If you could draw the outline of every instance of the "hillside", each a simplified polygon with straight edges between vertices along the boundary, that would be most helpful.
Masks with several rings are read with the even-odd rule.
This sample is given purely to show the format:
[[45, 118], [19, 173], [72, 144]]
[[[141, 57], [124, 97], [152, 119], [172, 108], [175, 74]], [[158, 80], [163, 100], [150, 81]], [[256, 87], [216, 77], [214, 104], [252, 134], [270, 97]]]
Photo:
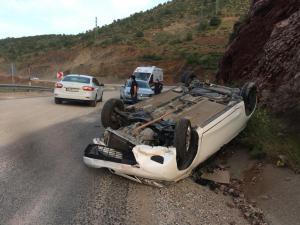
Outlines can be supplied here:
[[11, 62], [15, 62], [17, 75], [28, 76], [28, 68], [30, 64], [32, 74], [43, 78], [52, 79], [59, 69], [68, 73], [87, 73], [96, 75], [104, 80], [117, 81], [131, 74], [134, 68], [139, 65], [156, 65], [163, 68], [167, 76], [167, 82], [173, 82], [177, 80], [181, 72], [186, 69], [193, 69], [206, 78], [211, 78], [217, 69], [218, 61], [224, 51], [234, 24], [248, 9], [250, 0], [174, 0], [144, 12], [137, 13], [125, 19], [114, 21], [112, 24], [76, 35], [47, 35], [19, 38], [9, 38], [0, 40], [0, 74], [8, 74]]

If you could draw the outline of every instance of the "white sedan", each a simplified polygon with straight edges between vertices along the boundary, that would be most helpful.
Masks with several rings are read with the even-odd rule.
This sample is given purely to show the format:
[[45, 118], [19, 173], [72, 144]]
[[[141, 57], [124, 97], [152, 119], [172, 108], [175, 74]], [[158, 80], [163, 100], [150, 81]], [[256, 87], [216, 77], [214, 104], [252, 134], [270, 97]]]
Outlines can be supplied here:
[[173, 89], [126, 108], [119, 99], [112, 99], [106, 102], [101, 113], [102, 124], [106, 129], [102, 138], [94, 139], [94, 143], [87, 146], [83, 159], [85, 164], [94, 168], [108, 168], [111, 172], [138, 182], [160, 186], [166, 182], [175, 182], [190, 175], [195, 168], [219, 150], [222, 146], [230, 141], [242, 131], [256, 108], [256, 87], [254, 83], [246, 83], [242, 89], [225, 87], [213, 84], [203, 83], [196, 80], [191, 84]]
[[102, 101], [103, 95], [103, 84], [100, 84], [97, 79], [91, 76], [84, 75], [80, 75], [72, 74], [73, 75], [68, 75], [64, 77], [61, 81], [55, 84], [54, 97], [56, 104], [60, 104], [64, 101], [71, 100], [82, 101], [89, 102], [91, 106], [95, 107], [98, 101]]

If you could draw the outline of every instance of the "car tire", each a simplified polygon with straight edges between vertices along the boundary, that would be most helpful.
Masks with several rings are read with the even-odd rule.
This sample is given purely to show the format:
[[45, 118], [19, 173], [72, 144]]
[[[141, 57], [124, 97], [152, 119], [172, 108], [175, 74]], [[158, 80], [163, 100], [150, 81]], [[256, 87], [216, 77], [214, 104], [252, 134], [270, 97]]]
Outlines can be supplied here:
[[252, 114], [254, 111], [256, 107], [257, 101], [257, 88], [254, 82], [248, 82], [244, 84], [241, 90], [240, 94], [242, 97], [244, 102], [246, 115], [248, 116]]
[[54, 98], [55, 104], [61, 104], [62, 102], [63, 101], [59, 98]]
[[97, 103], [97, 94], [95, 98], [95, 99], [90, 102], [90, 106], [92, 107], [96, 107]]
[[121, 127], [121, 124], [118, 118], [117, 119], [117, 114], [115, 113], [115, 109], [122, 111], [124, 110], [124, 103], [119, 99], [109, 99], [104, 105], [101, 114], [101, 120], [102, 124], [104, 127], [105, 128], [109, 127], [115, 130]]
[[183, 118], [177, 122], [175, 127], [174, 142], [174, 147], [176, 148], [176, 152], [177, 166], [179, 170], [182, 170], [187, 168], [192, 162], [196, 154], [198, 145], [196, 141], [195, 131], [192, 129], [190, 120]]

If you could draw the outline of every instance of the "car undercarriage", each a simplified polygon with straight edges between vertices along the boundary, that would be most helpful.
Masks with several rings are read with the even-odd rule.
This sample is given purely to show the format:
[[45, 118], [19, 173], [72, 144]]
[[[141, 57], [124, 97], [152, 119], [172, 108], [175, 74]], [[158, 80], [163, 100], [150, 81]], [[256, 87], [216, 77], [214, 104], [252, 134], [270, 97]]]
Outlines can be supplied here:
[[[182, 171], [187, 171], [191, 166], [199, 154], [200, 144], [203, 140], [203, 132], [214, 127], [219, 127], [218, 123], [222, 124], [221, 118], [228, 118], [235, 113], [240, 116], [236, 118], [239, 124], [229, 131], [231, 135], [219, 145], [214, 148], [211, 152], [215, 152], [225, 142], [229, 141], [243, 129], [249, 115], [253, 112], [256, 105], [256, 89], [253, 83], [247, 83], [241, 90], [237, 88], [231, 88], [218, 85], [201, 82], [198, 80], [193, 80], [188, 86], [182, 85], [131, 106], [125, 106], [121, 100], [117, 99], [111, 99], [107, 101], [103, 108], [101, 115], [101, 120], [103, 125], [106, 129], [102, 137], [96, 144], [92, 144], [87, 147], [85, 151], [85, 157], [99, 161], [97, 168], [106, 167], [110, 169], [115, 168], [106, 162], [112, 162], [118, 165], [129, 166], [142, 169], [143, 166], [147, 166], [153, 163], [154, 168], [160, 166], [167, 166], [172, 163], [173, 170]], [[151, 167], [150, 172], [145, 170], [145, 177], [151, 178]], [[208, 153], [203, 159], [208, 157], [212, 153]], [[139, 172], [133, 172], [130, 174], [139, 174]], [[171, 180], [166, 177], [164, 180]], [[243, 105], [243, 111], [240, 110]], [[241, 116], [245, 118], [241, 120]], [[236, 113], [238, 109], [240, 112]]]

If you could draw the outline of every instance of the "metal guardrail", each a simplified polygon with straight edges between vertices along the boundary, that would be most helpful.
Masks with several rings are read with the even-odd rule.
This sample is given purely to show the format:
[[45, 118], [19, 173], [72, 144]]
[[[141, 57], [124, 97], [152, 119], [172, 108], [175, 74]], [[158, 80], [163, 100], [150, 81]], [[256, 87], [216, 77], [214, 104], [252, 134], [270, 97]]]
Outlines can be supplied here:
[[[1, 90], [8, 91], [14, 91], [12, 92], [21, 91], [50, 91], [50, 92], [54, 91], [54, 87], [52, 88], [48, 87], [36, 86], [23, 85], [11, 84], [0, 84], [0, 92]], [[117, 84], [105, 84], [104, 86], [104, 90], [107, 91], [117, 90], [123, 85]], [[172, 88], [177, 87], [175, 86], [165, 86], [164, 89], [166, 91]]]
[[19, 85], [13, 84], [0, 84], [0, 90], [7, 90], [15, 92], [16, 91], [53, 91], [54, 89], [54, 88], [38, 86]]

